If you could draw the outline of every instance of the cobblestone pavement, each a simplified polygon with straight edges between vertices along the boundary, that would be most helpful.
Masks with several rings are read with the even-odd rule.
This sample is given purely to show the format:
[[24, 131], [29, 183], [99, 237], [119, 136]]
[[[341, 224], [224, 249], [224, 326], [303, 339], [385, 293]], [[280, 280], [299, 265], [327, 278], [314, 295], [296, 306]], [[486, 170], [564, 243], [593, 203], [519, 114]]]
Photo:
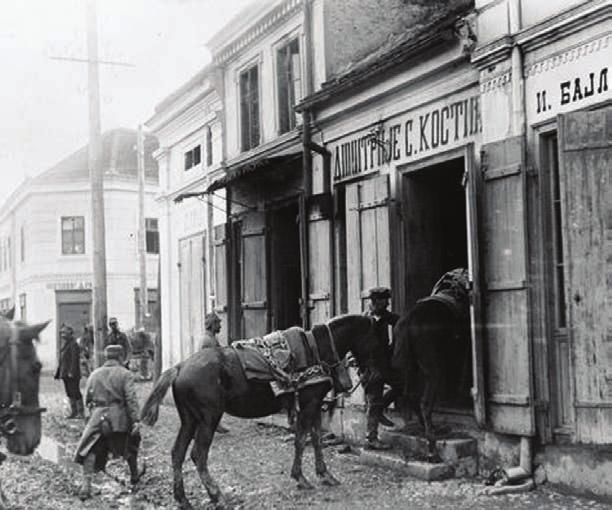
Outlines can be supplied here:
[[[308, 508], [325, 509], [498, 509], [612, 509], [609, 505], [587, 499], [559, 494], [545, 486], [529, 493], [494, 497], [481, 495], [483, 484], [477, 481], [456, 480], [430, 483], [412, 479], [378, 468], [361, 466], [356, 454], [340, 454], [336, 447], [325, 448], [326, 458], [331, 471], [344, 483], [335, 489], [317, 485], [313, 491], [299, 491], [289, 477], [293, 448], [290, 434], [283, 429], [260, 424], [252, 420], [240, 420], [227, 417], [222, 421], [231, 432], [216, 436], [210, 456], [211, 472], [236, 509], [277, 509], [288, 510]], [[172, 475], [169, 452], [176, 434], [178, 418], [172, 406], [162, 406], [159, 421], [154, 428], [144, 430], [143, 451], [148, 463], [148, 470], [136, 493], [130, 494], [124, 484], [127, 477], [126, 466], [114, 460], [108, 469], [113, 478], [100, 474], [95, 482], [96, 494], [92, 500], [82, 503], [76, 497], [79, 481], [79, 472], [69, 460], [83, 425], [79, 422], [63, 420], [62, 416], [66, 411], [59, 383], [46, 379], [42, 386], [42, 402], [48, 409], [44, 419], [43, 429], [47, 437], [58, 441], [60, 448], [48, 440], [42, 446], [46, 460], [37, 454], [28, 458], [11, 457], [0, 469], [0, 479], [14, 509], [92, 509], [125, 508], [148, 510], [174, 507], [172, 495]], [[191, 461], [187, 459], [184, 466], [186, 492], [195, 508], [208, 510], [211, 506]], [[304, 457], [305, 475], [316, 484], [311, 448]], [[143, 397], [151, 386], [141, 383], [139, 391]]]

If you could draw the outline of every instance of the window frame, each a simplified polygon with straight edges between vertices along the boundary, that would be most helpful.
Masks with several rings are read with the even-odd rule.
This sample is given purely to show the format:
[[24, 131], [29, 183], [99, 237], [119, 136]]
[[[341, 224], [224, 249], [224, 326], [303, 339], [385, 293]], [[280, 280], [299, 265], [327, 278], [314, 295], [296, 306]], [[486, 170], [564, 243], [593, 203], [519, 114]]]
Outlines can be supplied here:
[[[61, 254], [70, 256], [79, 255], [86, 255], [85, 223], [85, 217], [82, 215], [75, 215], [71, 216], [60, 216], [60, 232]], [[65, 220], [81, 220], [82, 224], [82, 229], [76, 229], [74, 227], [70, 230], [64, 230], [64, 224]], [[76, 244], [74, 234], [75, 232], [79, 232], [79, 230], [82, 232], [82, 251], [76, 251], [75, 248]], [[70, 232], [72, 236], [72, 240], [71, 241], [72, 247], [71, 251], [66, 251], [66, 245], [64, 236], [66, 232]]]
[[[264, 139], [262, 116], [262, 91], [261, 80], [262, 76], [261, 69], [261, 57], [257, 56], [256, 58], [248, 61], [236, 71], [237, 109], [238, 145], [241, 152], [246, 152], [254, 149], [262, 144]], [[258, 138], [255, 144], [250, 135], [248, 147], [244, 144], [243, 113], [243, 102], [241, 84], [241, 80], [243, 75], [253, 70], [255, 68], [257, 72], [257, 89], [254, 95], [257, 99], [257, 116]]]
[[[303, 43], [301, 34], [296, 31], [287, 35], [274, 46], [274, 58], [275, 92], [276, 118], [277, 135], [281, 135], [293, 131], [299, 124], [299, 116], [292, 108], [304, 97], [304, 76]], [[287, 86], [287, 126], [283, 126], [284, 122], [282, 117], [283, 111], [281, 108], [281, 70], [279, 64], [279, 58], [280, 52], [289, 48], [293, 43], [297, 44], [297, 54], [299, 62], [298, 66], [299, 70], [299, 98], [295, 93], [295, 85], [292, 85], [298, 80], [292, 79], [291, 82], [292, 86]], [[293, 104], [290, 105], [289, 97], [293, 92]]]
[[186, 172], [200, 165], [202, 161], [201, 152], [201, 144], [197, 143], [188, 150], [184, 152], [183, 162], [184, 164], [184, 171]]
[[[155, 255], [159, 255], [160, 249], [160, 242], [159, 219], [157, 218], [149, 217], [145, 219], [145, 250], [146, 254]], [[150, 250], [150, 244], [149, 246], [150, 239], [149, 234], [156, 234], [155, 242], [151, 240], [154, 246], [156, 244], [157, 251]], [[155, 230], [149, 228], [153, 221], [155, 222]]]

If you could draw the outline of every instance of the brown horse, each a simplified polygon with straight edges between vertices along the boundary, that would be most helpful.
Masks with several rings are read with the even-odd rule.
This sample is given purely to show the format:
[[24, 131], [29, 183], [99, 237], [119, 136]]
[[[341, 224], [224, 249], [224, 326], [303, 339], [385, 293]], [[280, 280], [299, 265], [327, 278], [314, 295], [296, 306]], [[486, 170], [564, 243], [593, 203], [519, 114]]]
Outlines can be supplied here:
[[[432, 419], [432, 413], [445, 370], [444, 366], [450, 353], [454, 352], [453, 345], [469, 334], [469, 302], [467, 269], [458, 268], [444, 274], [434, 287], [431, 295], [419, 300], [411, 310], [397, 322], [393, 329], [394, 349], [392, 360], [392, 368], [402, 373], [407, 382], [409, 402], [421, 425], [427, 438], [432, 439], [435, 435]], [[461, 359], [450, 361], [459, 364]]]
[[[22, 455], [30, 455], [38, 445], [41, 437], [41, 413], [45, 410], [39, 407], [39, 379], [42, 366], [37, 356], [33, 340], [38, 338], [39, 333], [47, 326], [48, 322], [34, 325], [28, 325], [18, 321], [12, 322], [0, 316], [0, 437], [6, 437], [8, 450], [12, 453]], [[3, 496], [0, 488], [0, 507], [1, 509]], [[3, 459], [0, 453], [0, 464]]]
[[[171, 384], [181, 424], [172, 452], [172, 459], [174, 474], [174, 497], [182, 509], [192, 508], [185, 495], [182, 472], [182, 466], [190, 441], [196, 440], [190, 454], [210, 498], [220, 509], [226, 506], [226, 499], [208, 471], [208, 456], [214, 433], [224, 412], [236, 417], [245, 418], [264, 417], [278, 412], [293, 405], [295, 399], [291, 394], [275, 397], [269, 384], [246, 379], [235, 350], [229, 347], [203, 349], [162, 374], [145, 403], [141, 414], [143, 423], [151, 426], [157, 421], [159, 405]], [[324, 397], [330, 389], [330, 384], [325, 382], [307, 386], [299, 390], [294, 447], [295, 451], [291, 475], [298, 483], [299, 488], [313, 488], [302, 472], [302, 459], [308, 432], [314, 448], [316, 472], [323, 484], [330, 486], [340, 484], [328, 470], [324, 461], [321, 440], [321, 409]], [[313, 327], [312, 332], [317, 345], [322, 365], [332, 370], [339, 365], [346, 354], [350, 351], [360, 365], [367, 359], [372, 331], [372, 320], [368, 317], [357, 315], [346, 315], [332, 319], [327, 325]]]

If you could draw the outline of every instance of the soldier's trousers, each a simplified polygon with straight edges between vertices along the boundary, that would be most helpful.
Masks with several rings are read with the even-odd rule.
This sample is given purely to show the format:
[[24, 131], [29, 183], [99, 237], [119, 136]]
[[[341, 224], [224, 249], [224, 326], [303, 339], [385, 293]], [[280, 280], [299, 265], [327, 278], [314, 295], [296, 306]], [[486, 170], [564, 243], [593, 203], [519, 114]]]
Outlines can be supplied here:
[[[369, 369], [369, 375], [363, 384], [366, 398], [367, 438], [370, 441], [378, 439], [378, 426], [383, 412], [399, 395], [400, 381], [396, 374], [390, 370], [381, 371], [374, 369]], [[391, 389], [384, 392], [385, 383], [391, 385]]]

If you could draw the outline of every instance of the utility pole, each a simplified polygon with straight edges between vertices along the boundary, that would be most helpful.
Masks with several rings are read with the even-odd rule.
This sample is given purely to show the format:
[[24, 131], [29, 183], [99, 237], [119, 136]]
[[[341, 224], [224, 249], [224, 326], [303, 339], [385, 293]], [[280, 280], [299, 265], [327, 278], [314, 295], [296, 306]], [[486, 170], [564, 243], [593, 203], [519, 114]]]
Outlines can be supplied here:
[[140, 281], [139, 302], [140, 323], [141, 327], [145, 327], [145, 320], [148, 313], [148, 296], [146, 266], [146, 224], [144, 208], [145, 186], [144, 138], [142, 124], [138, 126], [137, 146], [138, 185], [138, 241]]
[[88, 90], [89, 114], [89, 166], [91, 186], [91, 202], [93, 241], [93, 306], [94, 328], [94, 345], [96, 366], [100, 366], [103, 362], [103, 353], [106, 337], [107, 309], [107, 286], [106, 263], [104, 195], [103, 169], [101, 165], [101, 133], [99, 87], [97, 23], [96, 8], [96, 0], [87, 0]]

